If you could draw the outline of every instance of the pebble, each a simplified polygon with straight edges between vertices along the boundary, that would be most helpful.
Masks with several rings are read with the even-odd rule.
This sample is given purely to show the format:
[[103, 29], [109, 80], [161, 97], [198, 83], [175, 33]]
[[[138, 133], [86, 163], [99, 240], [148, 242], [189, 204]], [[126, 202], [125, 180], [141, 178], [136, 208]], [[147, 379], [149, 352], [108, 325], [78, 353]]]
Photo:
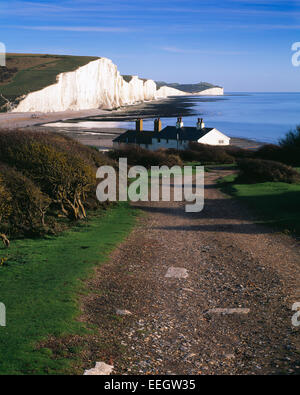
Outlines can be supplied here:
[[250, 313], [250, 309], [248, 308], [217, 308], [206, 311], [206, 314], [221, 314], [225, 315], [238, 314], [242, 314], [246, 315]]
[[112, 372], [114, 368], [114, 366], [109, 365], [103, 362], [97, 362], [95, 368], [88, 370], [87, 369], [84, 373], [84, 375], [88, 376], [93, 375], [110, 375]]
[[116, 309], [116, 314], [121, 316], [125, 316], [132, 315], [132, 313], [130, 311], [126, 310]]
[[188, 273], [187, 269], [183, 268], [175, 267], [170, 267], [167, 272], [165, 276], [167, 278], [182, 278], [184, 279], [188, 277]]

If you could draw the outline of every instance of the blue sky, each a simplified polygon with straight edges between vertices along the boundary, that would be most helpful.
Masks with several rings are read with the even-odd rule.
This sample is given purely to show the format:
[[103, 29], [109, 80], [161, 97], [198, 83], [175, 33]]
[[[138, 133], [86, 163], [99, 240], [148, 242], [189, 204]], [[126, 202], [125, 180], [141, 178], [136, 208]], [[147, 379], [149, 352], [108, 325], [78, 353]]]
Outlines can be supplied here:
[[103, 56], [112, 59], [118, 66], [122, 74], [137, 74], [142, 77], [171, 82], [183, 82], [190, 83], [206, 81], [222, 85], [228, 91], [300, 91], [300, 67], [293, 67], [291, 60], [292, 54], [291, 47], [294, 42], [300, 42], [300, 1], [266, 0], [138, 0], [65, 0], [57, 1], [41, 0], [35, 1], [1, 0], [0, 9], [0, 41], [5, 43], [8, 52], [42, 53]]

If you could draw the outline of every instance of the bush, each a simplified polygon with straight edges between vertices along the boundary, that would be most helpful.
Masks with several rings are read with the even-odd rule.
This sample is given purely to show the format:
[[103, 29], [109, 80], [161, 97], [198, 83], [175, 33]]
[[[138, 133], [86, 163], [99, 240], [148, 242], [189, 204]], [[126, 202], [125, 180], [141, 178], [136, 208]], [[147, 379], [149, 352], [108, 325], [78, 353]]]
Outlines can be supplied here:
[[243, 159], [238, 161], [238, 165], [240, 170], [240, 175], [238, 181], [249, 183], [275, 182], [295, 183], [300, 182], [300, 175], [297, 171], [290, 167], [284, 164], [278, 162], [265, 160], [255, 159]]
[[117, 149], [109, 152], [108, 154], [110, 158], [116, 161], [120, 158], [127, 158], [128, 164], [130, 166], [134, 166], [139, 165], [148, 168], [152, 166], [163, 166], [163, 165], [171, 167], [175, 165], [182, 165], [182, 162], [180, 158], [176, 153], [172, 153], [172, 155], [167, 155], [166, 151], [162, 150], [156, 151], [152, 151], [148, 150], [138, 147], [133, 146], [129, 146], [122, 149]]
[[262, 159], [277, 161], [293, 166], [300, 166], [300, 126], [296, 126], [298, 127], [293, 131], [288, 132], [285, 137], [279, 141], [279, 146], [270, 144], [264, 146], [257, 151], [255, 156]]
[[266, 160], [279, 161], [283, 160], [282, 159], [282, 149], [277, 145], [271, 144], [267, 144], [258, 149], [255, 153], [255, 157], [258, 158]]
[[46, 142], [58, 150], [68, 151], [66, 152], [74, 153], [79, 156], [89, 165], [93, 167], [97, 168], [101, 166], [106, 165], [116, 166], [116, 163], [108, 158], [108, 156], [94, 148], [86, 146], [69, 137], [56, 133], [42, 133]]
[[254, 155], [254, 151], [233, 146], [230, 146], [226, 147], [222, 147], [225, 151], [227, 154], [236, 159], [248, 158], [252, 158]]
[[298, 147], [299, 150], [300, 148], [300, 125], [298, 125], [295, 130], [291, 130], [291, 131], [287, 133], [285, 137], [279, 140], [279, 145], [283, 148], [291, 148]]
[[229, 155], [223, 147], [219, 147], [207, 145], [191, 142], [189, 145], [189, 150], [186, 150], [187, 152], [181, 154], [185, 157], [195, 158], [192, 160], [201, 162], [203, 164], [230, 164], [235, 162], [235, 159], [230, 155]]
[[255, 156], [261, 159], [277, 161], [288, 165], [295, 166], [300, 166], [300, 147], [296, 146], [287, 146], [265, 145], [256, 152]]
[[39, 188], [29, 179], [22, 174], [11, 168], [0, 163], [0, 210], [1, 232], [15, 236], [41, 234], [45, 228], [45, 215], [51, 203], [51, 199], [47, 195], [43, 194]]
[[92, 156], [87, 156], [87, 151], [83, 147], [81, 153], [77, 143], [63, 137], [48, 133], [42, 133], [18, 131], [0, 132], [0, 156], [2, 161], [22, 172], [25, 176], [29, 178], [40, 188], [43, 193], [47, 194], [65, 215], [76, 219], [86, 217], [86, 213], [84, 205], [87, 195], [91, 194], [95, 194], [96, 181], [95, 172], [96, 165], [95, 160]]
[[[115, 166], [115, 162], [96, 150], [85, 146], [69, 138], [56, 133], [36, 132], [27, 130], [4, 130], [0, 132], [0, 156], [1, 160], [0, 167], [0, 236], [5, 244], [9, 244], [6, 234], [10, 236], [29, 236], [55, 232], [67, 226], [66, 221], [57, 221], [61, 216], [77, 219], [86, 218], [86, 208], [96, 209], [100, 206], [96, 196], [96, 188], [97, 184], [96, 173], [97, 168], [102, 165], [110, 165]], [[102, 203], [102, 208], [106, 207], [110, 203]]]

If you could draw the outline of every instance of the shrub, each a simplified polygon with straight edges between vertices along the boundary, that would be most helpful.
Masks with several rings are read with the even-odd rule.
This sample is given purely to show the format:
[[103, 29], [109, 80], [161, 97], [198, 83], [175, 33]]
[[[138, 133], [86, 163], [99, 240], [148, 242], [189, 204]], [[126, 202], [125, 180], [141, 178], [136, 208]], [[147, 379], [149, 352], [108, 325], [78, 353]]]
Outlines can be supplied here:
[[0, 231], [5, 233], [7, 228], [8, 228], [8, 220], [10, 216], [12, 211], [12, 207], [11, 203], [13, 199], [11, 194], [6, 185], [4, 181], [4, 178], [0, 172]]
[[110, 160], [108, 156], [100, 152], [96, 149], [82, 144], [71, 138], [57, 133], [42, 133], [43, 137], [46, 142], [58, 150], [68, 151], [66, 152], [74, 153], [79, 156], [89, 165], [97, 168], [101, 166], [106, 165], [116, 166], [116, 163], [112, 160]]
[[48, 133], [41, 133], [18, 131], [0, 132], [0, 152], [1, 160], [7, 164], [15, 167], [39, 186], [43, 193], [47, 194], [65, 215], [76, 219], [86, 217], [84, 203], [88, 194], [94, 193], [96, 185], [95, 167], [91, 165], [92, 159], [79, 153], [79, 150], [74, 149], [76, 144], [67, 139]]
[[255, 153], [255, 157], [258, 158], [266, 160], [279, 161], [281, 161], [282, 157], [282, 149], [277, 145], [271, 144], [267, 144], [258, 149]]
[[291, 131], [287, 133], [285, 137], [279, 140], [279, 147], [276, 149], [273, 147], [274, 152], [272, 152], [273, 156], [272, 159], [277, 160], [281, 162], [289, 165], [298, 166], [300, 165], [300, 125], [296, 127], [296, 129]]
[[300, 148], [297, 146], [282, 146], [270, 145], [266, 145], [258, 150], [255, 155], [256, 157], [261, 159], [277, 161], [288, 165], [295, 166], [300, 166]]
[[[195, 160], [199, 161], [203, 164], [230, 164], [235, 162], [235, 160], [232, 156], [227, 153], [223, 147], [219, 147], [213, 146], [197, 143], [191, 142], [189, 145], [189, 150], [195, 153], [192, 154], [190, 153], [190, 157], [194, 156]], [[187, 154], [182, 154], [185, 155]]]
[[229, 146], [227, 147], [222, 147], [222, 149], [224, 149], [227, 154], [236, 159], [248, 158], [252, 158], [254, 155], [254, 151], [247, 149], [240, 148], [235, 146]]
[[300, 125], [298, 125], [295, 130], [292, 130], [287, 133], [285, 137], [279, 140], [279, 145], [283, 148], [298, 147], [300, 150]]
[[265, 160], [255, 159], [243, 159], [238, 161], [238, 165], [240, 170], [240, 175], [238, 181], [249, 183], [275, 182], [295, 183], [300, 182], [300, 175], [297, 171], [290, 167], [284, 164], [278, 162]]
[[1, 193], [0, 200], [0, 210], [1, 232], [15, 236], [26, 235], [41, 234], [45, 228], [45, 215], [51, 203], [51, 199], [40, 190], [32, 181], [22, 174], [6, 165], [0, 164], [0, 189]]
[[129, 166], [133, 166], [140, 165], [149, 168], [152, 166], [161, 166], [165, 165], [169, 167], [175, 165], [182, 165], [182, 162], [179, 156], [174, 153], [171, 155], [167, 155], [165, 151], [161, 150], [157, 151], [152, 151], [148, 150], [138, 147], [133, 146], [129, 146], [122, 149], [113, 150], [108, 154], [111, 159], [115, 160], [119, 160], [119, 158], [127, 158], [128, 164]]

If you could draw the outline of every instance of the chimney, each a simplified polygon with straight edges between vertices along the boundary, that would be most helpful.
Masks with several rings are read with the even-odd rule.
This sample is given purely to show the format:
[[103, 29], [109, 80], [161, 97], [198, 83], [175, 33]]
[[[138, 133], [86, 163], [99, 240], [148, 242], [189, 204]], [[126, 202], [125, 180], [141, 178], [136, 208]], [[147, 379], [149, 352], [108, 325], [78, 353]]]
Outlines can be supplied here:
[[143, 131], [143, 119], [138, 119], [136, 122], [136, 131], [141, 132]]
[[184, 125], [181, 117], [178, 117], [176, 125], [176, 128], [179, 129], [183, 128]]
[[201, 130], [205, 128], [205, 125], [202, 118], [198, 118], [197, 126], [197, 130]]
[[160, 118], [156, 119], [155, 118], [154, 125], [154, 131], [156, 132], [160, 132], [162, 129], [162, 124]]

